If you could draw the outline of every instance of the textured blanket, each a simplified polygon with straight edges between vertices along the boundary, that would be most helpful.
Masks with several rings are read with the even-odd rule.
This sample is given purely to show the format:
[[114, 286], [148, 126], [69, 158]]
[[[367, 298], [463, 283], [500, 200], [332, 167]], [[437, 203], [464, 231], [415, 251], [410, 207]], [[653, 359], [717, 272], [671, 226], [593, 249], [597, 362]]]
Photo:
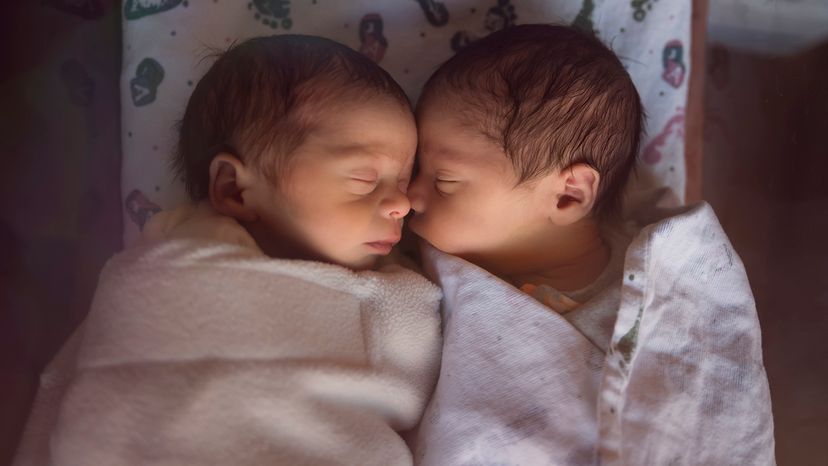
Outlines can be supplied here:
[[417, 425], [433, 387], [439, 366], [439, 289], [414, 272], [393, 266], [381, 272], [354, 272], [334, 265], [270, 259], [255, 250], [235, 244], [198, 239], [175, 239], [136, 246], [113, 258], [105, 267], [87, 320], [44, 373], [38, 397], [17, 456], [16, 465], [109, 465], [412, 464], [412, 453], [399, 433]]
[[716, 465], [774, 465], [773, 418], [767, 380], [762, 360], [761, 335], [753, 298], [742, 263], [732, 248], [709, 205], [702, 204], [644, 227], [631, 243], [626, 254], [618, 314], [607, 354], [567, 320], [488, 272], [428, 246], [423, 253], [427, 271], [443, 288], [444, 349], [440, 380], [420, 427], [416, 456], [419, 463], [429, 465]]

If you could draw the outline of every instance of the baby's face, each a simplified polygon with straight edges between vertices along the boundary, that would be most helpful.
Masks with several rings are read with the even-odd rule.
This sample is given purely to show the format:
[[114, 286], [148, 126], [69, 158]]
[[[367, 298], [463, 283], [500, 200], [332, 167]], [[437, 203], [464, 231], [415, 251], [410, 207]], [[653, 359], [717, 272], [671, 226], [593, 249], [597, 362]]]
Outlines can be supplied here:
[[535, 232], [544, 222], [542, 199], [530, 184], [517, 185], [517, 174], [501, 147], [474, 129], [462, 124], [458, 113], [441, 104], [430, 104], [418, 111], [419, 154], [419, 173], [407, 191], [415, 214], [409, 222], [410, 229], [442, 251], [463, 257], [492, 256], [507, 250], [527, 235]]
[[409, 183], [417, 142], [416, 128], [413, 115], [399, 104], [388, 99], [331, 106], [315, 125], [302, 144], [291, 156], [289, 173], [280, 186], [269, 191], [273, 207], [261, 216], [270, 231], [278, 232], [273, 241], [284, 240], [306, 251], [309, 258], [332, 262], [356, 269], [370, 268], [379, 256], [388, 254], [400, 237], [403, 218], [411, 208], [405, 193]]

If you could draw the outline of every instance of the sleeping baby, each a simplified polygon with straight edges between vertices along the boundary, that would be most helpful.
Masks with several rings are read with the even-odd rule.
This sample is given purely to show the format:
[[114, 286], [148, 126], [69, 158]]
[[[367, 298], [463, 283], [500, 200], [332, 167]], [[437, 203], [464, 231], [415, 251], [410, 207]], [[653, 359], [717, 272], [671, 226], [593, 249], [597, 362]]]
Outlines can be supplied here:
[[[450, 59], [428, 80], [418, 104], [419, 148], [419, 174], [408, 190], [415, 214], [408, 224], [411, 230], [442, 251], [474, 263], [520, 289], [558, 313], [571, 316], [606, 289], [619, 286], [629, 234], [618, 220], [623, 189], [635, 163], [642, 127], [643, 110], [636, 88], [615, 55], [596, 40], [568, 28], [526, 25], [493, 36]], [[589, 329], [597, 346], [607, 347], [615, 311], [612, 304], [594, 310], [605, 318], [592, 320], [605, 325]]]
[[43, 375], [41, 389], [15, 464], [235, 464], [320, 464], [411, 465], [412, 455], [400, 433], [417, 425], [436, 380], [439, 363], [439, 289], [420, 275], [394, 265], [375, 270], [377, 259], [388, 254], [399, 239], [403, 220], [410, 208], [406, 194], [417, 145], [415, 121], [407, 97], [391, 76], [362, 55], [336, 42], [312, 36], [284, 35], [250, 39], [221, 54], [195, 88], [179, 126], [179, 146], [174, 161], [192, 202], [182, 207], [155, 215], [147, 224], [139, 244], [114, 257], [104, 268], [89, 316]]
[[624, 189], [636, 163], [644, 115], [638, 92], [618, 57], [595, 37], [565, 26], [521, 25], [502, 30], [469, 45], [441, 66], [426, 83], [417, 106], [419, 171], [408, 192], [414, 212], [409, 228], [423, 239], [422, 260], [427, 274], [444, 289], [442, 373], [419, 430], [416, 459], [419, 464], [624, 465], [667, 464], [772, 464], [773, 457], [772, 417], [755, 308], [743, 268], [708, 205], [677, 211], [647, 213], [649, 226], [620, 220]]

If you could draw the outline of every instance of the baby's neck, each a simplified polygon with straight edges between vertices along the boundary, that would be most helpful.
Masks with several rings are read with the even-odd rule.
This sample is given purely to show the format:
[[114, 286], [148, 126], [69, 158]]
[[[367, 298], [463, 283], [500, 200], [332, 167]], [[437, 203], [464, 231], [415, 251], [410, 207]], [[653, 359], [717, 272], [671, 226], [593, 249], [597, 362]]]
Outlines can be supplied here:
[[579, 256], [561, 260], [556, 263], [550, 263], [548, 267], [540, 270], [514, 274], [504, 278], [519, 288], [525, 284], [546, 285], [563, 292], [580, 290], [595, 282], [607, 266], [610, 260], [610, 249], [598, 236], [595, 244], [585, 245]]
[[588, 286], [598, 279], [610, 261], [610, 249], [601, 237], [599, 225], [590, 221], [586, 221], [577, 225], [535, 235], [531, 238], [525, 238], [494, 256], [477, 262], [500, 277], [518, 287], [528, 284], [539, 285], [544, 284], [561, 291], [575, 291]]

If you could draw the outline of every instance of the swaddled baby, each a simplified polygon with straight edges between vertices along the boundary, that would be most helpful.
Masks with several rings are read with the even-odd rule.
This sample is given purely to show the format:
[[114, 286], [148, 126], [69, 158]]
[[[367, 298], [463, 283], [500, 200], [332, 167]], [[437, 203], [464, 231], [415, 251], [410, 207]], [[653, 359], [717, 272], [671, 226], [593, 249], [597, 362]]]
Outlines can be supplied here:
[[394, 265], [373, 271], [378, 258], [388, 254], [399, 239], [403, 220], [410, 208], [406, 193], [417, 145], [414, 117], [404, 92], [386, 72], [362, 55], [336, 42], [311, 36], [285, 35], [250, 39], [221, 54], [195, 88], [180, 124], [179, 149], [174, 160], [192, 202], [175, 210], [159, 213], [148, 222], [138, 245], [114, 257], [104, 269], [89, 317], [46, 373], [16, 464], [412, 464], [412, 455], [400, 433], [416, 426], [435, 381], [439, 364], [439, 289], [418, 274]]
[[[469, 46], [440, 67], [425, 86], [417, 106], [420, 141], [419, 174], [408, 190], [415, 214], [409, 224], [411, 229], [438, 249], [474, 263], [529, 294], [559, 314], [571, 314], [606, 289], [620, 284], [624, 251], [631, 238], [618, 221], [625, 186], [635, 163], [642, 129], [643, 111], [638, 92], [618, 58], [596, 39], [564, 26], [521, 25], [492, 35]], [[598, 345], [606, 348], [614, 315], [611, 304], [596, 312], [609, 312], [595, 338]]]
[[417, 106], [419, 172], [408, 191], [415, 213], [408, 226], [424, 239], [423, 266], [443, 290], [444, 343], [440, 378], [419, 430], [417, 458], [422, 465], [513, 464], [528, 465], [773, 464], [773, 430], [767, 379], [762, 365], [761, 334], [746, 274], [710, 207], [703, 204], [680, 212], [649, 212], [644, 229], [619, 221], [624, 188], [635, 166], [644, 115], [637, 90], [619, 58], [596, 37], [570, 27], [537, 24], [510, 27], [474, 42], [443, 64], [426, 83]]

